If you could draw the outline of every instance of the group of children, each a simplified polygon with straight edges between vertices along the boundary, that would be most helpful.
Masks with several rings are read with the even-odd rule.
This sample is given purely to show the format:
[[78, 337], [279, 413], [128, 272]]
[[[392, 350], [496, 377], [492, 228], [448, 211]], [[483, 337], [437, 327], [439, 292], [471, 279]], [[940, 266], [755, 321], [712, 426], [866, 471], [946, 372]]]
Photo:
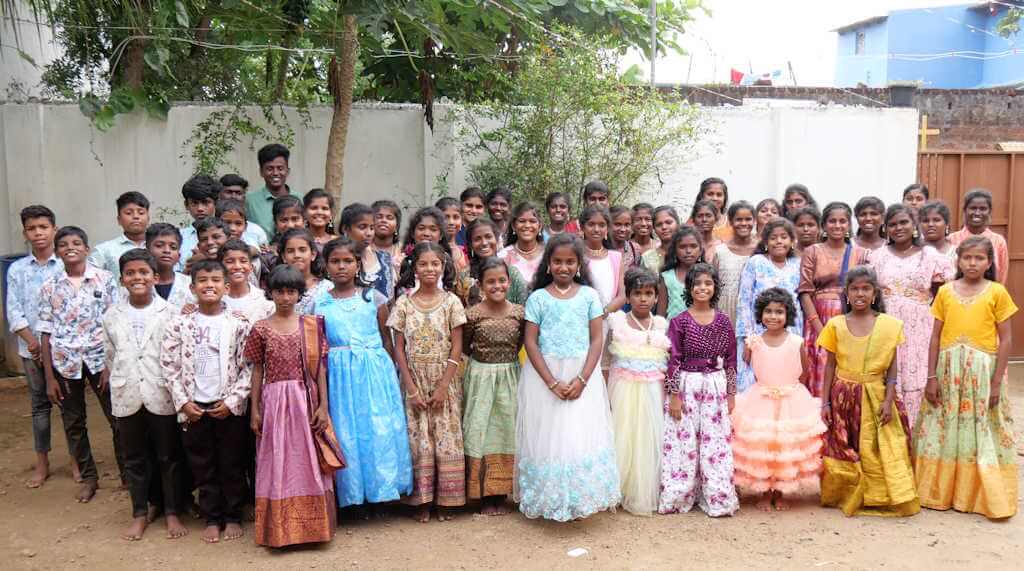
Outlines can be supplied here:
[[543, 208], [514, 201], [508, 188], [470, 189], [415, 212], [401, 235], [402, 209], [388, 199], [336, 209], [332, 196], [317, 188], [299, 198], [287, 186], [289, 150], [270, 144], [257, 154], [266, 187], [250, 192], [241, 176], [192, 177], [181, 190], [193, 224], [185, 229], [149, 221], [149, 200], [135, 191], [117, 198], [117, 214], [124, 235], [90, 249], [84, 230], [63, 226], [44, 205], [23, 208], [20, 219], [32, 253], [10, 267], [7, 305], [31, 391], [37, 465], [28, 486], [41, 487], [49, 475], [49, 403], [59, 404], [81, 503], [92, 499], [100, 480], [85, 427], [85, 384], [91, 385], [112, 428], [119, 473], [131, 499], [133, 520], [123, 537], [139, 540], [151, 520], [162, 512], [170, 538], [186, 534], [181, 517], [197, 495], [207, 543], [242, 537], [246, 506], [254, 508], [256, 543], [273, 547], [331, 540], [338, 506], [367, 518], [378, 505], [399, 500], [413, 507], [417, 521], [446, 520], [470, 499], [487, 515], [508, 513], [510, 497], [525, 516], [568, 521], [620, 506], [634, 514], [687, 512], [695, 505], [712, 517], [738, 511], [738, 492], [758, 495], [761, 510], [787, 510], [786, 494], [820, 488], [822, 503], [848, 514], [912, 515], [922, 506], [1008, 517], [1015, 514], [1017, 471], [1005, 378], [1014, 303], [998, 280], [1007, 271], [1006, 242], [987, 228], [992, 196], [977, 190], [964, 197], [965, 229], [949, 235], [949, 210], [918, 184], [907, 189], [904, 203], [886, 207], [877, 199], [828, 204], [820, 215], [808, 189], [792, 184], [781, 202], [729, 203], [725, 181], [707, 178], [685, 225], [672, 206], [607, 207], [611, 192], [597, 180], [583, 188], [584, 209], [576, 220], [568, 194], [550, 194]]

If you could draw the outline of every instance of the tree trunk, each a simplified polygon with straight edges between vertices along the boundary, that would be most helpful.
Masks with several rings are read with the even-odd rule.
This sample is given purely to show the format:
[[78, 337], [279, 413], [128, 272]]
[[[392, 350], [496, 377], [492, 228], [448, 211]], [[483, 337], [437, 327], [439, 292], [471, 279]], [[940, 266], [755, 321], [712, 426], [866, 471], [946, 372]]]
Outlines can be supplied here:
[[125, 85], [132, 89], [138, 89], [142, 88], [144, 69], [146, 65], [144, 60], [145, 50], [145, 44], [143, 40], [139, 39], [135, 39], [130, 42], [126, 49], [125, 57], [124, 78]]
[[356, 17], [351, 15], [344, 15], [342, 36], [335, 46], [335, 52], [329, 72], [329, 87], [334, 100], [332, 118], [327, 146], [324, 189], [333, 196], [336, 204], [343, 204], [342, 198], [345, 150], [352, 104], [355, 75], [355, 66], [358, 55], [358, 33]]

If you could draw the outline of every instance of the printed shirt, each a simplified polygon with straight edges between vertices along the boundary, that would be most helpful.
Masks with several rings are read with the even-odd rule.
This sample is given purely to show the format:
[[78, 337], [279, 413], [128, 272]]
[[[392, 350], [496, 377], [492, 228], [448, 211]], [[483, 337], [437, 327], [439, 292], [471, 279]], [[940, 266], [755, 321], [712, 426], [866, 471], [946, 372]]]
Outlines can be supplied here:
[[145, 249], [145, 239], [137, 243], [129, 239], [122, 233], [120, 236], [106, 241], [99, 244], [93, 248], [88, 260], [92, 264], [111, 273], [115, 281], [119, 281], [120, 277], [120, 270], [119, 261], [121, 256], [126, 252], [130, 250], [140, 248]]
[[41, 286], [40, 295], [47, 303], [40, 304], [38, 330], [40, 334], [50, 334], [50, 349], [54, 370], [63, 377], [70, 379], [81, 379], [83, 363], [93, 374], [104, 370], [104, 345], [102, 321], [103, 315], [119, 298], [113, 277], [109, 272], [86, 264], [82, 283], [77, 291], [64, 270], [49, 279]]
[[[259, 189], [248, 192], [245, 197], [245, 202], [248, 220], [258, 225], [269, 235], [273, 235], [274, 225], [272, 206], [275, 199], [265, 185]], [[286, 186], [291, 195], [301, 199], [301, 195], [296, 193]]]
[[[53, 254], [42, 264], [31, 254], [13, 262], [8, 270], [8, 280], [6, 298], [6, 313], [10, 331], [13, 333], [27, 327], [35, 337], [39, 337], [38, 325], [41, 297], [40, 293], [43, 282], [63, 272], [63, 262]], [[18, 336], [18, 353], [22, 358], [31, 359], [27, 343]]]

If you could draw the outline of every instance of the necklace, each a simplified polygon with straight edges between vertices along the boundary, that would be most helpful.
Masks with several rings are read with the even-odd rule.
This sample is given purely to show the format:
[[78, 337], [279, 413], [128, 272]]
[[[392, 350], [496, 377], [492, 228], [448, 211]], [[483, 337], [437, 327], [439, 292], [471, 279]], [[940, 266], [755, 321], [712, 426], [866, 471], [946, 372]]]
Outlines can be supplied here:
[[646, 344], [650, 346], [651, 340], [651, 332], [653, 329], [654, 324], [652, 319], [649, 320], [649, 324], [645, 327], [636, 317], [632, 311], [628, 312], [628, 316], [640, 330], [645, 332], [646, 336]]
[[563, 289], [556, 284], [552, 283], [552, 285], [557, 292], [562, 296], [567, 296], [572, 289], [573, 284], [571, 284], [566, 288]]
[[534, 242], [534, 247], [529, 250], [524, 250], [519, 247], [519, 242], [517, 242], [514, 247], [520, 254], [524, 256], [528, 256], [536, 252], [538, 248], [538, 244]]
[[594, 258], [600, 258], [605, 256], [607, 252], [606, 248], [603, 246], [597, 250], [587, 247], [587, 253], [589, 257]]

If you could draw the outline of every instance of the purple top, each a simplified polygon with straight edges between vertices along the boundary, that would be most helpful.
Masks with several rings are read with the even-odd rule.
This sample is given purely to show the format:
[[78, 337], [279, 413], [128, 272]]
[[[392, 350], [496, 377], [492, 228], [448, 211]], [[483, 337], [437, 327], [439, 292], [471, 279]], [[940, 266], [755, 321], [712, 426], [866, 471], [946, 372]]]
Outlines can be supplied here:
[[737, 344], [733, 327], [727, 315], [718, 310], [711, 324], [702, 325], [695, 320], [687, 310], [672, 319], [669, 325], [667, 334], [671, 342], [671, 349], [666, 380], [666, 390], [670, 393], [679, 393], [679, 371], [707, 373], [723, 370], [723, 363], [727, 382], [727, 394], [735, 395], [736, 363]]

